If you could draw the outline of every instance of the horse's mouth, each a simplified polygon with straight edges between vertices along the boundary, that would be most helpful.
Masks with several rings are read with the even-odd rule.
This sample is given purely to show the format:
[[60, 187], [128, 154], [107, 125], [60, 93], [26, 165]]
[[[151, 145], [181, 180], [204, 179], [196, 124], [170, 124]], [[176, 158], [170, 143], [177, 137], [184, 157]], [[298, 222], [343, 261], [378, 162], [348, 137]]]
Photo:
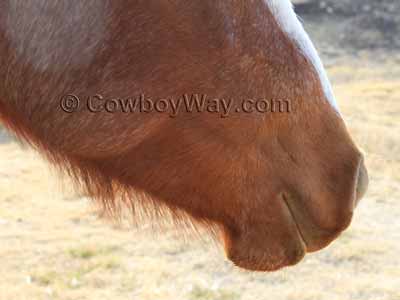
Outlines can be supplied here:
[[298, 220], [297, 221], [294, 211], [293, 213], [293, 209], [290, 205], [286, 194], [282, 194], [282, 198], [285, 205], [290, 215], [290, 216], [296, 227], [298, 236], [303, 247], [304, 251], [304, 256], [307, 251], [307, 242], [299, 225]]
[[360, 198], [364, 195], [368, 185], [368, 175], [361, 159], [360, 165], [351, 176], [345, 179], [350, 183], [341, 185], [342, 189], [334, 190], [322, 187], [318, 191], [318, 184], [313, 189], [307, 188], [301, 189], [294, 186], [286, 186], [269, 195], [265, 210], [253, 211], [253, 215], [245, 221], [246, 226], [240, 226], [224, 227], [224, 238], [226, 254], [235, 265], [245, 269], [257, 271], [274, 271], [297, 264], [309, 253], [321, 250], [333, 242], [351, 223], [354, 211]]
[[352, 219], [353, 213], [349, 213], [346, 217], [344, 221], [336, 228], [329, 230], [323, 229], [319, 227], [312, 222], [310, 217], [306, 215], [306, 211], [304, 209], [300, 209], [296, 203], [296, 200], [292, 198], [286, 194], [283, 194], [282, 197], [285, 204], [290, 214], [292, 219], [296, 226], [298, 235], [304, 245], [304, 249], [305, 253], [315, 252], [320, 250], [326, 247], [338, 237], [350, 224]]

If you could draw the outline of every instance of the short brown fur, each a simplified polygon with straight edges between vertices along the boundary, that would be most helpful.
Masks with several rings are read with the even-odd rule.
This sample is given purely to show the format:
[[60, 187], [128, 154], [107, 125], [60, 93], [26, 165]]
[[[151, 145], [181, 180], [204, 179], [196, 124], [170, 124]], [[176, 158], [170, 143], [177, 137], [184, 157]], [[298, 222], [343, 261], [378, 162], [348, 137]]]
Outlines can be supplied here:
[[[151, 205], [154, 213], [166, 207], [176, 216], [183, 214], [202, 224], [221, 228], [227, 256], [238, 266], [253, 270], [273, 270], [296, 263], [309, 251], [315, 251], [327, 245], [349, 224], [353, 211], [360, 174], [365, 172], [362, 166], [362, 156], [353, 143], [341, 118], [326, 100], [318, 77], [312, 65], [279, 27], [264, 1], [161, 1], [89, 0], [80, 3], [81, 22], [69, 24], [56, 13], [68, 14], [75, 10], [73, 2], [65, 0], [32, 2], [20, 0], [0, 2], [0, 119], [12, 130], [76, 180], [92, 198], [97, 200], [110, 212], [115, 212], [122, 202], [135, 209], [136, 201]], [[250, 98], [291, 99], [291, 113], [238, 113], [226, 118], [207, 113], [189, 113], [182, 111], [175, 119], [160, 113], [138, 114], [94, 114], [84, 110], [71, 114], [64, 113], [59, 106], [60, 97], [68, 93], [85, 96], [101, 93], [108, 97], [127, 97], [144, 92], [154, 98], [177, 97], [185, 93], [204, 93], [216, 98]], [[60, 42], [46, 55], [35, 47], [35, 38], [44, 45], [52, 45], [52, 39], [60, 37]], [[28, 21], [34, 5], [41, 7], [48, 14]], [[46, 61], [58, 63], [46, 67]], [[96, 34], [96, 40], [90, 40], [91, 34]], [[41, 38], [48, 33], [49, 41]], [[61, 31], [65, 38], [56, 35]]]

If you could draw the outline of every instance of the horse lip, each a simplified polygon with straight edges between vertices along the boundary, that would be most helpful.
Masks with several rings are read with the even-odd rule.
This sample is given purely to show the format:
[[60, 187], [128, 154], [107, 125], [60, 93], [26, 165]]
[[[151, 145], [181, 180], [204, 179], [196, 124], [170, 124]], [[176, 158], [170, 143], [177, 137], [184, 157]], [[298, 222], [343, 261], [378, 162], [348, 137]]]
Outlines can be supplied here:
[[292, 208], [290, 205], [286, 195], [283, 192], [282, 197], [282, 198], [289, 212], [292, 219], [295, 224], [298, 234], [301, 240], [304, 245], [305, 249], [307, 250], [308, 247], [306, 238], [305, 237], [296, 218]]

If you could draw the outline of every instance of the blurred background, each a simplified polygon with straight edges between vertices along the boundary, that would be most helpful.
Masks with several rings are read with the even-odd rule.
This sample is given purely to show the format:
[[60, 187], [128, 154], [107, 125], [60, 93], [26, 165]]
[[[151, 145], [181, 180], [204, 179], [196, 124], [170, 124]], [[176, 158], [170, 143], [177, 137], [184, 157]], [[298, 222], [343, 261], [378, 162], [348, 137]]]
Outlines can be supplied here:
[[249, 273], [235, 268], [224, 258], [222, 250], [206, 237], [188, 239], [167, 223], [155, 233], [149, 223], [144, 222], [134, 230], [123, 224], [118, 225], [99, 219], [99, 213], [89, 200], [72, 192], [67, 181], [62, 184], [35, 153], [20, 146], [0, 128], [0, 300], [49, 299], [73, 300], [140, 299], [234, 300], [239, 299], [336, 300], [400, 300], [400, 40], [400, 0], [332, 0], [328, 1], [296, 0], [296, 9], [321, 55], [330, 77], [343, 115], [356, 142], [364, 149], [370, 176], [370, 188], [366, 197], [360, 204], [351, 227], [342, 237], [322, 252], [310, 255], [299, 265], [273, 274]]

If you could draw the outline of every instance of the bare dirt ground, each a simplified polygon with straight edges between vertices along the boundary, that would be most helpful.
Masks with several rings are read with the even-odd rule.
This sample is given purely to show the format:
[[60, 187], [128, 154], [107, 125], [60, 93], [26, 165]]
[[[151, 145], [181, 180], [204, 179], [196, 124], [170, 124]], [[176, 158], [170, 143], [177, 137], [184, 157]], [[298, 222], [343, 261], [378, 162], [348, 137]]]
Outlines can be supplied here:
[[[67, 181], [62, 185], [39, 157], [28, 149], [24, 149], [0, 132], [0, 300], [27, 300], [58, 299], [62, 300], [143, 299], [233, 300], [237, 299], [338, 300], [400, 300], [400, 95], [400, 54], [396, 50], [399, 34], [391, 40], [385, 36], [385, 30], [366, 29], [361, 21], [368, 13], [356, 15], [338, 7], [347, 1], [324, 1], [328, 6], [301, 7], [301, 13], [308, 29], [323, 57], [344, 117], [355, 140], [364, 149], [370, 176], [370, 188], [366, 197], [360, 204], [351, 227], [341, 238], [322, 252], [310, 255], [300, 265], [272, 274], [253, 274], [236, 269], [224, 259], [222, 251], [209, 239], [184, 239], [179, 231], [166, 225], [156, 234], [146, 222], [136, 229], [113, 225], [99, 218], [96, 208], [86, 199], [71, 191]], [[354, 43], [348, 29], [361, 32]], [[371, 1], [371, 8], [381, 11], [382, 7], [374, 8], [378, 1]], [[348, 28], [348, 24], [361, 24], [360, 27]], [[384, 5], [399, 1], [379, 1]], [[393, 16], [394, 23], [398, 24], [398, 16]], [[334, 11], [327, 9], [332, 4]]]

